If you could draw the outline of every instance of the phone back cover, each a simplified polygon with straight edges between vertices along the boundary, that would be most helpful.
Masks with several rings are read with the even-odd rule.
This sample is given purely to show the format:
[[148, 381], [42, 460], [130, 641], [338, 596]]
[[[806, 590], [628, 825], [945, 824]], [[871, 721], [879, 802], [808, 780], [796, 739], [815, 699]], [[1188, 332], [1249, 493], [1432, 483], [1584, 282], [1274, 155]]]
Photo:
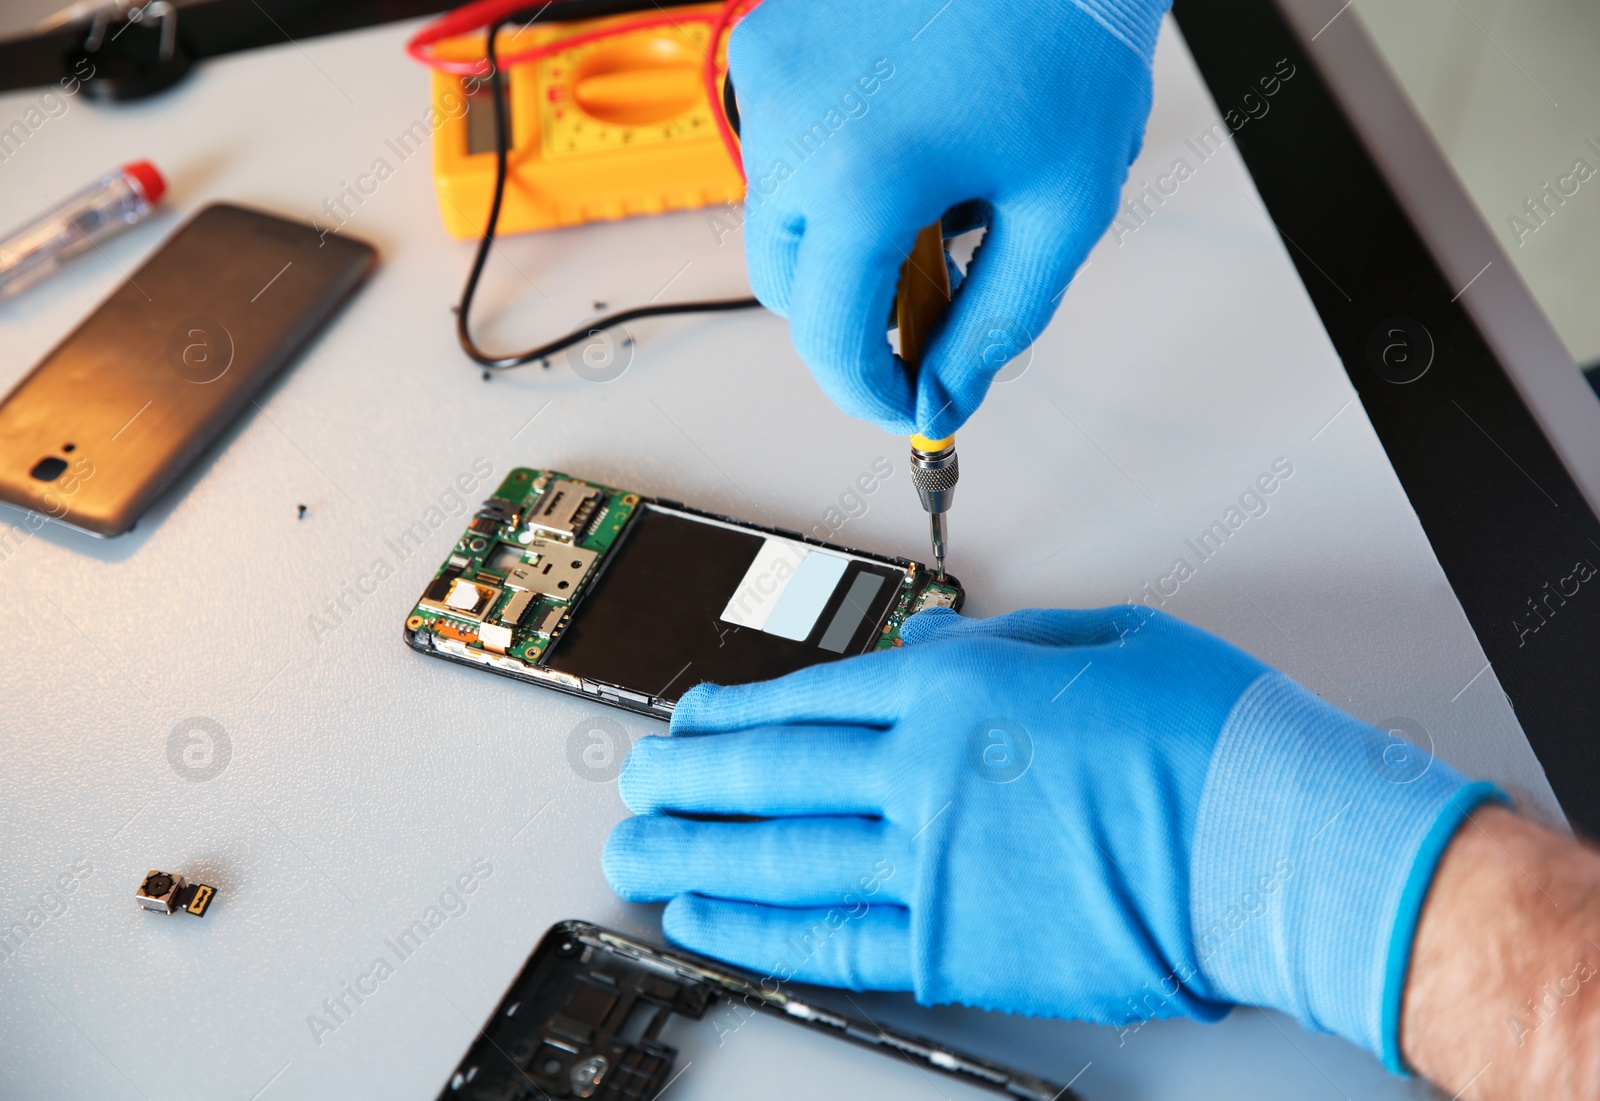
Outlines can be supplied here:
[[[119, 535], [225, 429], [251, 399], [323, 325], [370, 271], [376, 257], [372, 246], [248, 208], [215, 203], [200, 210], [20, 383], [0, 407], [0, 499], [101, 535]], [[48, 482], [30, 474], [41, 459], [63, 459], [66, 468]]]

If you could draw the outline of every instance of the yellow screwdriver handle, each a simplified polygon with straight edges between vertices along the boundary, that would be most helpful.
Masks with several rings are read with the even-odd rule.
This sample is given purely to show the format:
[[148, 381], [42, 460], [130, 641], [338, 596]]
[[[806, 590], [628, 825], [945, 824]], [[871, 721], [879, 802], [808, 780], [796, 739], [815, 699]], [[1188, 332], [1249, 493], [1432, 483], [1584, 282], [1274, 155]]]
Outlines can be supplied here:
[[928, 335], [936, 321], [952, 300], [940, 222], [920, 229], [910, 254], [901, 267], [896, 299], [896, 319], [902, 360], [914, 371], [920, 364]]
[[[909, 256], [902, 265], [896, 296], [896, 318], [902, 359], [914, 372], [920, 365], [928, 334], [951, 300], [951, 291], [940, 222], [935, 222], [919, 231]], [[936, 441], [914, 434], [911, 439], [912, 448], [928, 453], [940, 452], [951, 445], [953, 437]]]

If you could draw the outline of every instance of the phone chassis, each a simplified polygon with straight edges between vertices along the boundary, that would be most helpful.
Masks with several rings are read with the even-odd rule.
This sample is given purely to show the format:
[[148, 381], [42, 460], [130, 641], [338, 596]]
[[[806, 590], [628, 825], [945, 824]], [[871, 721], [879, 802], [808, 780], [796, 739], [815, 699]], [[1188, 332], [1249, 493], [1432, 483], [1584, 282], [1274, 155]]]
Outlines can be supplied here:
[[[530, 1101], [573, 1096], [601, 1101], [650, 1101], [671, 1084], [677, 1051], [657, 1038], [673, 1015], [699, 1020], [720, 1006], [772, 1015], [878, 1051], [886, 1058], [906, 1060], [933, 1075], [944, 1075], [1024, 1101], [1081, 1101], [1066, 1087], [950, 1049], [944, 1045], [807, 1002], [781, 984], [681, 950], [661, 947], [582, 921], [565, 921], [551, 928], [541, 940], [441, 1092], [437, 1101]], [[838, 1096], [850, 1096], [850, 1082], [840, 1082]], [[630, 1022], [649, 1023], [637, 1031]]]

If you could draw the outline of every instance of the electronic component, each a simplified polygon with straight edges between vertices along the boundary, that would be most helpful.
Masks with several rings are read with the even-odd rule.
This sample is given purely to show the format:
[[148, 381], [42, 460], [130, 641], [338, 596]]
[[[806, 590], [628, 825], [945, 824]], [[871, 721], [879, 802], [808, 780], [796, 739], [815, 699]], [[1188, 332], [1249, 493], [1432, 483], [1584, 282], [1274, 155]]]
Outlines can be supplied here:
[[[740, 175], [723, 147], [701, 73], [710, 44], [710, 26], [718, 4], [674, 7], [674, 22], [631, 30], [635, 15], [566, 24], [520, 23], [503, 31], [501, 47], [511, 51], [503, 70], [513, 118], [510, 185], [504, 189], [500, 231], [512, 233], [740, 201], [743, 191]], [[439, 126], [434, 138], [434, 175], [441, 217], [450, 235], [467, 240], [481, 235], [494, 187], [494, 102], [486, 87], [450, 72], [434, 72], [431, 92]], [[436, 43], [433, 55], [451, 59], [484, 57], [483, 34], [479, 31]], [[584, 40], [544, 58], [518, 63], [514, 51], [576, 37]], [[596, 38], [595, 32], [615, 28], [622, 32]], [[722, 64], [726, 45], [719, 43], [716, 60]]]
[[553, 636], [561, 620], [565, 614], [565, 610], [560, 607], [553, 607], [548, 610], [536, 629], [537, 633], [549, 637]]
[[[538, 39], [545, 7], [525, 17], [505, 6], [467, 5], [419, 31], [406, 46], [410, 55], [430, 66], [479, 79], [487, 72], [487, 90], [478, 79], [459, 84], [450, 77], [435, 85], [436, 94], [452, 104], [433, 143], [441, 200], [448, 200], [447, 225], [453, 210], [479, 237], [478, 253], [459, 299], [457, 337], [464, 354], [486, 372], [510, 369], [539, 360], [548, 366], [550, 356], [594, 339], [603, 330], [650, 316], [749, 309], [761, 305], [755, 297], [656, 303], [608, 314], [558, 337], [505, 356], [481, 348], [470, 334], [471, 308], [483, 267], [498, 231], [517, 227], [517, 210], [525, 202], [559, 201], [560, 184], [578, 182], [559, 171], [536, 183], [520, 179], [508, 190], [506, 184], [513, 161], [520, 172], [535, 163], [535, 149], [526, 145], [512, 150], [513, 133], [524, 138], [530, 103], [549, 109], [556, 120], [571, 115], [572, 139], [584, 128], [584, 137], [621, 143], [624, 149], [646, 150], [653, 143], [643, 126], [659, 111], [661, 120], [681, 109], [682, 89], [673, 90], [688, 73], [670, 60], [674, 42], [634, 43], [573, 64], [572, 55], [555, 61], [562, 48], [662, 25], [653, 15], [612, 24], [505, 56], [503, 66], [496, 48], [501, 29], [511, 22], [521, 23], [511, 41], [532, 30]], [[618, 184], [631, 191], [641, 179], [657, 186], [670, 181], [674, 158], [635, 168], [619, 173], [570, 140], [566, 167], [582, 178], [579, 206], [567, 208], [580, 220], [658, 212], [664, 207], [652, 203], [643, 210], [615, 209], [605, 202], [607, 190]], [[706, 105], [714, 112], [719, 98], [715, 87], [726, 29], [736, 14], [730, 5], [705, 6], [696, 20], [680, 12], [680, 18], [713, 24], [707, 46], [690, 41], [707, 63], [701, 71]], [[538, 56], [555, 66], [549, 75], [582, 82], [586, 89], [549, 87], [541, 91], [518, 81], [507, 91], [507, 69]], [[474, 205], [474, 199], [462, 193], [453, 198], [446, 189], [447, 164], [464, 162], [453, 155], [463, 149], [465, 164], [477, 164], [478, 197], [485, 205], [481, 221], [469, 216], [462, 204]], [[735, 141], [737, 114], [732, 79], [723, 79], [722, 112], [711, 119], [733, 166], [741, 160]], [[478, 27], [485, 27], [483, 57], [451, 61], [430, 48], [447, 37], [470, 43]], [[668, 99], [667, 105], [630, 104], [621, 118], [611, 113], [626, 100], [638, 97], [648, 88]], [[592, 93], [602, 96], [615, 127], [594, 124]], [[586, 367], [573, 366], [584, 377], [603, 382], [611, 373], [603, 365], [595, 376], [585, 354]], [[715, 200], [703, 187], [688, 205], [702, 205]], [[511, 99], [517, 99], [518, 123], [510, 122]], [[671, 138], [677, 123], [664, 126], [658, 136]], [[672, 16], [662, 17], [681, 33], [685, 30]], [[689, 130], [703, 127], [705, 118], [693, 118]], [[464, 133], [450, 126], [450, 120], [463, 122]], [[458, 118], [454, 107], [465, 107], [467, 118]], [[494, 165], [485, 176], [485, 161]], [[488, 100], [487, 118], [481, 101]]]
[[406, 639], [414, 649], [659, 717], [669, 716], [678, 698], [700, 680], [738, 684], [770, 679], [813, 664], [899, 645], [899, 625], [921, 607], [960, 607], [960, 584], [938, 581], [920, 564], [830, 545], [789, 532], [772, 530], [554, 472], [514, 467], [484, 506], [497, 529], [493, 535], [467, 530], [406, 620]]
[[506, 586], [565, 601], [574, 595], [598, 556], [597, 552], [580, 547], [534, 539], [527, 547], [528, 553], [538, 555], [535, 561], [517, 565], [507, 573]]
[[453, 616], [481, 623], [503, 591], [494, 586], [466, 579], [447, 572], [435, 580], [426, 593], [421, 604]]
[[423, 602], [442, 603], [451, 589], [452, 583], [460, 576], [461, 568], [455, 567], [454, 562], [456, 558], [465, 557], [460, 555], [452, 555], [450, 563], [445, 571], [433, 580], [425, 591], [423, 598]]
[[522, 545], [502, 542], [496, 545], [485, 559], [486, 568], [495, 572], [503, 577], [524, 561], [526, 551]]
[[499, 618], [501, 623], [509, 627], [518, 627], [529, 606], [535, 598], [535, 594], [526, 590], [514, 592], [511, 598], [501, 612]]
[[[970, 1101], [1006, 1096], [1016, 1101], [1079, 1101], [1071, 1089], [842, 1012], [794, 992], [771, 977], [760, 979], [704, 957], [657, 946], [582, 922], [564, 922], [551, 929], [533, 952], [439, 1095], [439, 1101], [544, 1101], [554, 1098], [594, 1098], [598, 1101], [652, 1101], [664, 1093], [681, 1101], [725, 1101], [727, 1097], [816, 1096], [873, 1097], [889, 1101], [940, 1095], [948, 1101]], [[769, 1088], [772, 1060], [799, 1060], [785, 1065], [780, 1089]]]
[[491, 497], [483, 502], [470, 525], [470, 530], [482, 534], [494, 534], [503, 525], [514, 527], [517, 523], [519, 515], [516, 505], [511, 501], [498, 497]]
[[475, 628], [460, 626], [453, 622], [446, 620], [439, 620], [433, 624], [432, 629], [438, 636], [466, 644], [478, 642], [479, 637]]
[[204, 884], [191, 884], [181, 875], [150, 869], [136, 894], [136, 901], [144, 909], [168, 914], [183, 911], [198, 917], [203, 917], [215, 895], [215, 888]]
[[478, 638], [484, 647], [494, 652], [504, 654], [512, 646], [513, 638], [512, 630], [508, 627], [501, 625], [489, 623], [483, 623], [478, 630]]
[[553, 482], [546, 488], [529, 516], [529, 525], [537, 530], [574, 540], [582, 535], [596, 514], [603, 499], [599, 489], [564, 479]]

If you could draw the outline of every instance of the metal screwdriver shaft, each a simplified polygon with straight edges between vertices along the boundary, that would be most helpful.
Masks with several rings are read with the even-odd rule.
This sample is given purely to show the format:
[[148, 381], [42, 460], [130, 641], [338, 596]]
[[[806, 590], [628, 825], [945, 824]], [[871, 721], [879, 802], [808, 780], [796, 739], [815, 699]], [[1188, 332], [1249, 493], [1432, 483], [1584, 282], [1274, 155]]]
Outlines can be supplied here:
[[[950, 302], [951, 296], [941, 225], [937, 222], [921, 230], [906, 261], [902, 264], [896, 299], [896, 315], [901, 357], [913, 374], [919, 366], [929, 331]], [[911, 476], [923, 508], [929, 513], [931, 544], [938, 580], [944, 581], [947, 546], [946, 515], [950, 508], [959, 471], [953, 436], [935, 441], [920, 435], [911, 436]]]
[[944, 581], [947, 537], [946, 516], [950, 508], [959, 471], [953, 437], [934, 442], [920, 436], [912, 436], [911, 475], [923, 507], [929, 513], [932, 550], [938, 579]]

